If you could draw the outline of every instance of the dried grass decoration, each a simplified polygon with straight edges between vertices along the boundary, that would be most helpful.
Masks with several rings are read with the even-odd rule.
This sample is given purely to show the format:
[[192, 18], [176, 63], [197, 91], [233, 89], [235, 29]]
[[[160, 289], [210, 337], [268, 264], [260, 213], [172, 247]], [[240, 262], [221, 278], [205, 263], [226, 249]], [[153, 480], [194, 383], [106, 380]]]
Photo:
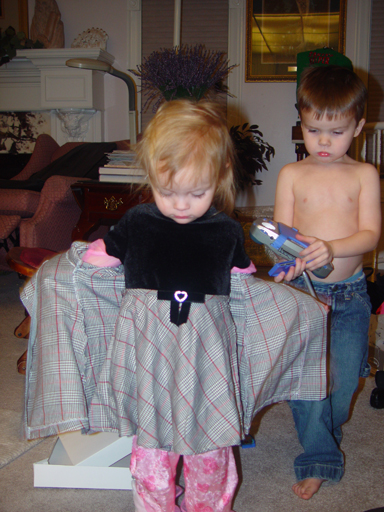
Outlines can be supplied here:
[[128, 70], [141, 79], [141, 88], [146, 98], [144, 110], [154, 101], [153, 109], [154, 113], [164, 100], [169, 101], [174, 99], [187, 98], [198, 100], [207, 96], [210, 92], [221, 93], [229, 95], [227, 86], [223, 83], [235, 65], [229, 66], [225, 52], [207, 50], [203, 44], [192, 46], [187, 45], [177, 46], [170, 49], [162, 49], [152, 52], [148, 57], [144, 59], [142, 65], [138, 65], [136, 70]]

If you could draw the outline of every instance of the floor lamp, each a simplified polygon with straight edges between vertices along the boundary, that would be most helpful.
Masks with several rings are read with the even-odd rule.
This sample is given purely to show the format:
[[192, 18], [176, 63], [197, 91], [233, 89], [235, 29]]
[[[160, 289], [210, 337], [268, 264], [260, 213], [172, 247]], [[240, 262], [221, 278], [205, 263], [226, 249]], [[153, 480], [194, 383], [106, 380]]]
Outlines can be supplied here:
[[70, 67], [106, 72], [123, 80], [126, 84], [128, 88], [129, 114], [129, 120], [130, 140], [131, 144], [135, 144], [137, 140], [138, 126], [136, 106], [136, 85], [133, 79], [129, 75], [114, 68], [109, 64], [101, 60], [82, 58], [75, 58], [66, 61], [66, 65]]

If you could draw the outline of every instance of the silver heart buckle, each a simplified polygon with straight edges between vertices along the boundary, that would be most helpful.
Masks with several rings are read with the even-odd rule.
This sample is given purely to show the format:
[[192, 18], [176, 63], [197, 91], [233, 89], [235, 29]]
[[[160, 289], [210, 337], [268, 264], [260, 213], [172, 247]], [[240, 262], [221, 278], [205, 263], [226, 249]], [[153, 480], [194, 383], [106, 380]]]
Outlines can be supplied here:
[[188, 297], [188, 293], [185, 291], [176, 291], [174, 294], [174, 296], [175, 300], [179, 302], [179, 303], [183, 303]]

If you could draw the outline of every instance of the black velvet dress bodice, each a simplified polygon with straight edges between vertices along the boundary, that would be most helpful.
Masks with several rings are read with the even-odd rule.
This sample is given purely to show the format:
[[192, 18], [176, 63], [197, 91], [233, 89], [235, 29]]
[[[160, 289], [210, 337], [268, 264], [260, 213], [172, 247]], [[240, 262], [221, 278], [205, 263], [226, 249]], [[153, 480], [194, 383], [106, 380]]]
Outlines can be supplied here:
[[223, 213], [219, 213], [212, 207], [200, 218], [188, 224], [180, 224], [162, 215], [155, 204], [145, 204], [129, 209], [113, 230], [108, 233], [105, 239], [107, 253], [120, 259], [124, 263], [126, 288], [141, 288], [155, 290], [185, 290], [189, 293], [194, 292], [216, 295], [228, 295], [230, 290], [230, 271], [232, 267], [247, 268], [251, 262], [244, 249], [244, 234], [240, 224]]

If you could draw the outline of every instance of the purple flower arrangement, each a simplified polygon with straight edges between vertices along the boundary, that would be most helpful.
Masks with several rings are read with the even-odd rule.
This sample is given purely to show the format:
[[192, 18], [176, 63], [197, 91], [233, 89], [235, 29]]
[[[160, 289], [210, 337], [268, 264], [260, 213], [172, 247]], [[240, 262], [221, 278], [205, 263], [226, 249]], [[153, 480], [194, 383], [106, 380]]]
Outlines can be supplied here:
[[137, 70], [129, 70], [141, 80], [141, 88], [146, 98], [144, 109], [154, 100], [156, 100], [153, 109], [154, 113], [162, 101], [182, 98], [201, 99], [210, 92], [229, 94], [224, 81], [235, 65], [229, 66], [224, 52], [207, 50], [203, 44], [191, 46], [187, 45], [178, 46], [168, 49], [162, 49], [153, 52], [143, 61], [142, 65], [137, 66]]

